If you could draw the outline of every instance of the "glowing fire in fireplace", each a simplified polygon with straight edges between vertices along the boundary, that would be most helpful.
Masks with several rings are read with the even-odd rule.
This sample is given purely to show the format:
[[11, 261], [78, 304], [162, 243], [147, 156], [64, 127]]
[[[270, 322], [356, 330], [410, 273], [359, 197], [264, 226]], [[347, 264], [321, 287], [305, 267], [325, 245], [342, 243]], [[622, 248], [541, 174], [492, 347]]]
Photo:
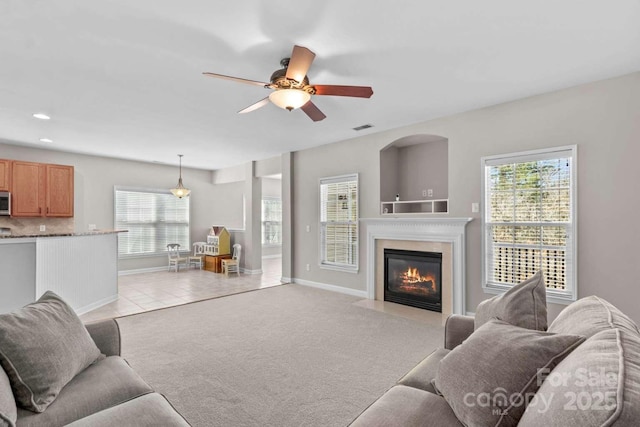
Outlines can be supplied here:
[[406, 271], [402, 272], [400, 276], [400, 287], [406, 290], [412, 289], [413, 291], [432, 292], [436, 292], [436, 277], [430, 272], [422, 276], [418, 268], [408, 267]]
[[426, 274], [428, 275], [422, 276], [417, 268], [413, 268], [409, 267], [402, 275], [402, 280], [404, 283], [411, 284], [430, 282], [435, 283], [435, 277], [430, 273]]

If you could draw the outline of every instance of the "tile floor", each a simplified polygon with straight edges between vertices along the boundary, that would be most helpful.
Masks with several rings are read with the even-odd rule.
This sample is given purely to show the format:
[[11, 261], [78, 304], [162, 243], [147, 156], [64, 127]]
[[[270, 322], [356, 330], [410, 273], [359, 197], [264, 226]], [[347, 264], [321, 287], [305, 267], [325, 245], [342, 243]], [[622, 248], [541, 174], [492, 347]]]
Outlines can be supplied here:
[[138, 313], [241, 292], [279, 285], [281, 284], [281, 258], [264, 258], [263, 263], [263, 273], [252, 275], [241, 273], [239, 277], [235, 274], [225, 275], [202, 270], [190, 269], [181, 271], [177, 273], [173, 270], [122, 276], [118, 278], [119, 296], [117, 300], [79, 316], [84, 322], [88, 322]]

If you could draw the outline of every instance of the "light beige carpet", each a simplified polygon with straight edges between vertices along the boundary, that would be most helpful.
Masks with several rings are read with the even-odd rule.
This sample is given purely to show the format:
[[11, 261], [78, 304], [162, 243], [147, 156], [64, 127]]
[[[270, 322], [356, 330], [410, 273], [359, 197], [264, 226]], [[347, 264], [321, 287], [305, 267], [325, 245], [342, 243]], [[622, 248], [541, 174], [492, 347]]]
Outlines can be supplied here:
[[345, 426], [408, 371], [443, 342], [443, 328], [352, 305], [360, 299], [351, 296], [295, 285], [275, 287], [131, 316], [118, 319], [122, 335], [122, 353], [134, 369], [156, 390], [165, 395], [193, 426]]

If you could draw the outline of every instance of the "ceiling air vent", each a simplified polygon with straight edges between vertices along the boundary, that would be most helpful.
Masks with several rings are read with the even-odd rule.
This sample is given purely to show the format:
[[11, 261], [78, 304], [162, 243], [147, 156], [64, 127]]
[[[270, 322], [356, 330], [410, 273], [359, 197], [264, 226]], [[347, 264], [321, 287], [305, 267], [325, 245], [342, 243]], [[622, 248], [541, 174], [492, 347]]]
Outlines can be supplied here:
[[370, 124], [366, 124], [353, 128], [354, 131], [360, 131], [366, 129], [371, 128], [374, 126]]

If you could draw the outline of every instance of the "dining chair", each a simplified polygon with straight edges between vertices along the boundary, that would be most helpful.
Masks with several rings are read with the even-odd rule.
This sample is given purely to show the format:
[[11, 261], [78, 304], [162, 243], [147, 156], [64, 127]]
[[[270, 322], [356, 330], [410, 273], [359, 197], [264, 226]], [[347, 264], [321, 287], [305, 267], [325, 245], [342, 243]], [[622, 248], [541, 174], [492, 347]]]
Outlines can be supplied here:
[[191, 268], [191, 266], [198, 267], [202, 270], [204, 262], [205, 252], [205, 248], [206, 242], [194, 242], [193, 245], [193, 254], [188, 257], [188, 263]]
[[180, 244], [173, 243], [167, 245], [168, 261], [169, 261], [168, 266], [168, 271], [171, 271], [171, 268], [174, 267], [177, 273], [181, 264], [186, 267], [188, 264], [188, 258], [180, 255]]
[[237, 243], [233, 245], [233, 254], [231, 259], [221, 259], [222, 268], [222, 272], [227, 276], [229, 275], [229, 272], [235, 272], [239, 275], [239, 267], [241, 255], [241, 251], [242, 249], [241, 245]]

